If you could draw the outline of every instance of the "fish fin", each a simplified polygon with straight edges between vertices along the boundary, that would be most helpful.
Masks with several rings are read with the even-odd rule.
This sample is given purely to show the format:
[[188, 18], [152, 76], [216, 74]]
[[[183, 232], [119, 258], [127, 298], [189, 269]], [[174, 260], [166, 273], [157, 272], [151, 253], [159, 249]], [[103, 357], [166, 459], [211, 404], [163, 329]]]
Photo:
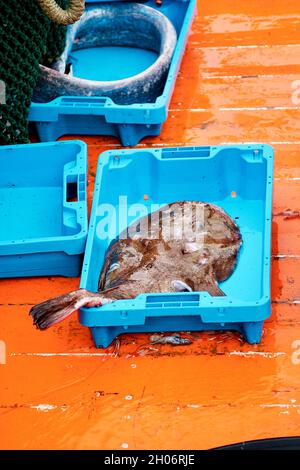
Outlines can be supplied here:
[[78, 309], [85, 306], [88, 307], [96, 307], [112, 301], [99, 294], [93, 293], [83, 289], [79, 289], [79, 290], [50, 299], [34, 306], [30, 309], [30, 314], [33, 318], [34, 325], [40, 330], [44, 330], [55, 324], [59, 323], [69, 316]]

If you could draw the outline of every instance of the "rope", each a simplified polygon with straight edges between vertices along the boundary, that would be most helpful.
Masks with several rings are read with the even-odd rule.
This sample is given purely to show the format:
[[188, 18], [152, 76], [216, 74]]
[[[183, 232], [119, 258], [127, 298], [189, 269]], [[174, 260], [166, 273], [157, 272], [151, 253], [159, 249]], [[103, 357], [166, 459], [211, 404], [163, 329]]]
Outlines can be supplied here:
[[85, 0], [69, 0], [69, 7], [65, 10], [60, 7], [55, 0], [37, 0], [41, 8], [46, 15], [54, 22], [59, 24], [66, 25], [72, 24], [79, 20], [82, 15], [84, 11], [85, 5]]

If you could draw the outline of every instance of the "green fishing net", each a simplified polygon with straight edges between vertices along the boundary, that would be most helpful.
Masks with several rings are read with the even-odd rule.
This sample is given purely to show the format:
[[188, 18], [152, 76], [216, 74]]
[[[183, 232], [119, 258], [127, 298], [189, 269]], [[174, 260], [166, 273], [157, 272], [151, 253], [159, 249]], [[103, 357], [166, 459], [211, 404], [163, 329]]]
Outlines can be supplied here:
[[[60, 56], [65, 47], [66, 27], [52, 23], [40, 8], [36, 0], [0, 0], [0, 124], [0, 145], [17, 144], [29, 142], [28, 127], [28, 115], [33, 91], [39, 75], [39, 63], [48, 64]], [[58, 0], [57, 3], [64, 9], [67, 5], [67, 0]]]

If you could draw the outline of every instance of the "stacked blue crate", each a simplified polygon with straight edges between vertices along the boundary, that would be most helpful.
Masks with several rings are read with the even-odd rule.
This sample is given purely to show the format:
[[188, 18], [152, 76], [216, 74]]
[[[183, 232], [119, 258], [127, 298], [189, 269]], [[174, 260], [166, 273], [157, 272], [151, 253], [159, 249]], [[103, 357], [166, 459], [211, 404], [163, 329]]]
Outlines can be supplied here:
[[[103, 205], [114, 207], [117, 221], [120, 213], [135, 203], [146, 205], [150, 213], [152, 204], [159, 205], [185, 200], [209, 202], [221, 207], [238, 223], [242, 236], [243, 244], [235, 271], [221, 286], [226, 297], [212, 297], [206, 292], [171, 294], [142, 294], [132, 300], [119, 300], [99, 308], [82, 308], [79, 317], [82, 324], [91, 328], [96, 346], [107, 347], [118, 334], [130, 332], [213, 330], [237, 330], [243, 333], [249, 343], [256, 343], [260, 341], [264, 319], [269, 317], [271, 309], [270, 298], [270, 269], [273, 166], [273, 150], [270, 146], [259, 144], [205, 147], [180, 147], [176, 148], [109, 151], [100, 156], [91, 215], [89, 232], [81, 280], [81, 287], [97, 292], [99, 276], [105, 259], [107, 247], [126, 226], [116, 226], [116, 233], [110, 232], [106, 237], [100, 232], [103, 215], [99, 209]], [[127, 225], [135, 220], [127, 216]]]
[[[117, 105], [111, 99], [104, 97], [60, 97], [48, 103], [32, 103], [29, 120], [34, 123], [41, 141], [53, 141], [66, 134], [74, 135], [108, 135], [118, 137], [124, 146], [133, 146], [146, 136], [156, 136], [160, 134], [162, 126], [168, 115], [168, 111], [176, 80], [185, 49], [189, 33], [196, 10], [196, 0], [179, 0], [175, 2], [171, 0], [164, 0], [162, 6], [158, 6], [154, 0], [150, 0], [143, 3], [157, 9], [168, 17], [177, 31], [178, 39], [162, 95], [158, 97], [154, 103], [139, 103], [128, 105]], [[80, 76], [84, 71], [84, 78], [95, 79], [95, 63], [99, 63], [98, 51], [93, 47], [77, 54], [72, 54], [75, 72]], [[144, 51], [147, 56], [143, 58], [139, 50], [135, 48], [136, 54], [136, 60], [133, 54], [130, 55], [130, 70], [133, 76], [141, 65], [141, 60], [148, 60], [149, 51]], [[103, 67], [99, 66], [97, 70], [114, 75], [120, 69], [119, 62], [114, 60], [105, 60]], [[87, 6], [88, 10], [95, 8], [102, 2], [89, 1]]]

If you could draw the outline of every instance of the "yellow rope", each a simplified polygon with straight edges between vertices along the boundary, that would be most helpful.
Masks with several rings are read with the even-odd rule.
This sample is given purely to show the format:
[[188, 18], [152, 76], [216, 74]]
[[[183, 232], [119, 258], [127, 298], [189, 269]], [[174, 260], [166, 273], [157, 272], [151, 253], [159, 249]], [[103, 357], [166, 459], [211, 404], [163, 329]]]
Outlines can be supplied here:
[[85, 0], [69, 0], [69, 6], [67, 10], [62, 9], [56, 2], [55, 0], [37, 0], [40, 6], [44, 12], [50, 19], [56, 23], [60, 24], [67, 25], [74, 23], [79, 20], [82, 15], [84, 11], [85, 5]]

